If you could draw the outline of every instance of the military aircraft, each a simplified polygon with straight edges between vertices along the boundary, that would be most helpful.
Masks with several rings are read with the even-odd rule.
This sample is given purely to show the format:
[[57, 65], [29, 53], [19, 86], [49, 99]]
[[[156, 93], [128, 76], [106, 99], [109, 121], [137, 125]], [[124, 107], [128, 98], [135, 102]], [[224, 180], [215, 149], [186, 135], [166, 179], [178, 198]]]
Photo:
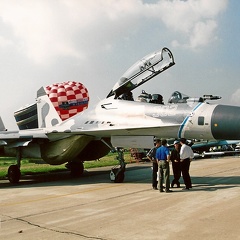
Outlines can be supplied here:
[[47, 164], [56, 165], [66, 163], [73, 174], [83, 174], [83, 161], [98, 159], [109, 153], [110, 149], [117, 149], [120, 167], [111, 172], [110, 177], [115, 182], [123, 182], [125, 169], [124, 157], [121, 148], [125, 147], [148, 148], [152, 147], [154, 137], [172, 139], [184, 137], [188, 139], [219, 140], [240, 140], [240, 107], [208, 103], [212, 100], [219, 99], [219, 96], [205, 95], [203, 97], [191, 98], [175, 90], [167, 104], [159, 104], [149, 101], [134, 101], [130, 94], [133, 90], [171, 67], [175, 65], [173, 54], [166, 46], [160, 50], [147, 55], [127, 70], [104, 99], [99, 102], [93, 110], [89, 108], [65, 120], [60, 119], [48, 97], [45, 90], [41, 88], [36, 99], [38, 123], [38, 128], [24, 129], [17, 131], [6, 131], [4, 124], [0, 120], [0, 145], [16, 149], [17, 164], [9, 166], [8, 177], [10, 182], [15, 183], [20, 179], [20, 168], [21, 158], [26, 155], [30, 157], [41, 157]]
[[221, 156], [230, 154], [232, 155], [239, 154], [239, 152], [235, 149], [237, 145], [240, 141], [238, 140], [228, 140], [208, 141], [195, 141], [195, 143], [192, 139], [192, 141], [188, 141], [189, 146], [190, 145], [194, 152], [194, 158], [201, 158], [208, 157]]

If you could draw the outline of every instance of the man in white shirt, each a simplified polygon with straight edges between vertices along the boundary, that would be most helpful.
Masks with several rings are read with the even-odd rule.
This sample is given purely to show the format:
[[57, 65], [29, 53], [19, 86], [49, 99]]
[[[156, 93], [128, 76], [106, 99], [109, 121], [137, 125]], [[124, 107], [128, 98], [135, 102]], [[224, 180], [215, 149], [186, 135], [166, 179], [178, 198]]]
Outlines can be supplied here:
[[184, 190], [188, 190], [193, 187], [192, 186], [191, 178], [189, 172], [190, 163], [192, 160], [194, 156], [194, 154], [190, 146], [186, 145], [186, 140], [185, 138], [181, 138], [180, 140], [181, 148], [180, 153], [180, 157], [181, 169], [184, 182], [185, 186], [186, 187], [182, 189]]

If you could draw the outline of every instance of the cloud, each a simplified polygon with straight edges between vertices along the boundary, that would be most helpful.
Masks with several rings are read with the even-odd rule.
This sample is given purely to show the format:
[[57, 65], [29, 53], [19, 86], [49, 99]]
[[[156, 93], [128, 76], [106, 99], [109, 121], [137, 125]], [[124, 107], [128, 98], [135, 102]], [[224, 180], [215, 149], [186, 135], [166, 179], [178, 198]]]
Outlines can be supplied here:
[[176, 33], [177, 39], [172, 40], [173, 47], [178, 47], [182, 46], [187, 47], [194, 49], [199, 47], [207, 45], [218, 38], [215, 37], [217, 26], [218, 28], [217, 19], [218, 15], [226, 9], [228, 2], [227, 0], [220, 1], [216, 0], [194, 0], [182, 1], [174, 0], [172, 1], [159, 1], [159, 4], [156, 6], [152, 6], [154, 15], [162, 20], [167, 27]]
[[204, 22], [200, 22], [196, 23], [194, 27], [191, 35], [189, 39], [189, 47], [194, 49], [201, 46], [205, 46], [209, 44], [209, 42], [213, 41], [218, 38], [215, 37], [215, 32], [214, 32], [217, 27], [217, 25], [216, 21], [210, 20], [208, 20]]
[[[98, 0], [97, 5], [95, 0], [82, 1], [78, 0], [61, 0], [57, 1], [37, 0], [29, 2], [28, 0], [11, 0], [13, 1], [2, 0], [0, 3], [0, 17], [5, 25], [10, 26], [15, 39], [14, 43], [17, 50], [38, 64], [48, 64], [54, 61], [60, 57], [70, 57], [80, 59], [85, 59], [88, 55], [98, 51], [111, 51], [117, 41], [126, 41], [132, 36], [142, 32], [142, 27], [147, 19], [153, 25], [158, 25], [158, 28], [162, 30], [164, 26], [172, 30], [174, 36], [172, 40], [174, 46], [187, 46], [191, 48], [195, 48], [209, 44], [214, 38], [215, 31], [218, 27], [216, 17], [227, 7], [227, 0], [199, 0], [177, 1], [179, 0], [167, 1], [163, 0], [153, 3], [144, 3], [139, 0], [123, 0], [119, 1], [113, 0]], [[0, 46], [9, 42], [8, 36], [3, 30], [0, 34]]]
[[240, 88], [238, 89], [233, 93], [231, 97], [231, 101], [233, 104], [240, 105]]
[[4, 48], [9, 46], [13, 45], [13, 42], [12, 41], [2, 37], [1, 35], [0, 38], [0, 47]]
[[[110, 49], [112, 43], [121, 36], [126, 38], [129, 34], [129, 29], [133, 30], [135, 19], [141, 16], [138, 11], [142, 4], [138, 1], [107, 1], [99, 0], [97, 4], [94, 0], [84, 1], [64, 1], [43, 1], [38, 0], [30, 2], [27, 0], [15, 0], [11, 1], [0, 1], [0, 13], [3, 23], [10, 26], [17, 41], [16, 48], [23, 53], [26, 53], [28, 57], [37, 63], [48, 63], [55, 58], [63, 56], [68, 56], [78, 58], [83, 58], [88, 54], [98, 49]], [[1, 38], [3, 43], [3, 32]], [[5, 35], [5, 42], [7, 42], [7, 38]]]
[[16, 46], [19, 51], [26, 53], [28, 57], [38, 63], [42, 63], [52, 57], [63, 56], [78, 56], [78, 54], [72, 46], [71, 37], [72, 33], [64, 23], [64, 19], [60, 18], [62, 12], [54, 11], [54, 4], [46, 1], [32, 1], [30, 4], [29, 1], [14, 1], [10, 3], [5, 1], [1, 2], [0, 6], [1, 8], [0, 13], [4, 23], [10, 25], [15, 36], [18, 40]]

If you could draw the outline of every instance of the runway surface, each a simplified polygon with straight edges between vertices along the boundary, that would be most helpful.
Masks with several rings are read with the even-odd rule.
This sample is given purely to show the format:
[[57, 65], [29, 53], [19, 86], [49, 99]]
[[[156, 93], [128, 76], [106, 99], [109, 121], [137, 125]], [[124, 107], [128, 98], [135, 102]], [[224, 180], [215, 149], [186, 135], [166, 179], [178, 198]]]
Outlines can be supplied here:
[[95, 169], [88, 170], [81, 179], [71, 179], [67, 173], [49, 174], [22, 179], [20, 185], [12, 185], [4, 181], [0, 181], [0, 239], [36, 239], [52, 240], [73, 239], [128, 240], [141, 239], [145, 240], [166, 239], [188, 240], [217, 239], [240, 239], [240, 156], [198, 160], [192, 161], [190, 173], [192, 177], [193, 189], [187, 192], [177, 188], [173, 188], [174, 192], [170, 193], [161, 193], [151, 188], [151, 163], [139, 163], [127, 165], [124, 183], [118, 184], [111, 182], [109, 178], [109, 168]]

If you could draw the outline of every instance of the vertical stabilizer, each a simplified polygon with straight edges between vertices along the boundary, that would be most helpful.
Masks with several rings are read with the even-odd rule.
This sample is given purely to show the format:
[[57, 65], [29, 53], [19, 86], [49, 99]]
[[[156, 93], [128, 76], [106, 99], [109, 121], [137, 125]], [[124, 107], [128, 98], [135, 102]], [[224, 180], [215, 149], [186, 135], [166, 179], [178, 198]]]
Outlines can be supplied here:
[[37, 93], [37, 104], [38, 122], [38, 127], [41, 128], [46, 128], [54, 126], [62, 122], [62, 121], [59, 115], [55, 109], [53, 104], [46, 93], [46, 92], [43, 87], [39, 89]]
[[44, 88], [45, 87], [41, 87], [37, 92], [37, 98], [35, 103], [30, 105], [25, 106], [14, 112], [14, 116], [18, 126], [20, 130], [27, 129], [43, 128], [47, 128], [52, 127], [83, 111], [88, 108], [89, 97], [87, 88], [82, 84], [78, 82], [69, 81], [67, 82], [53, 84]]

